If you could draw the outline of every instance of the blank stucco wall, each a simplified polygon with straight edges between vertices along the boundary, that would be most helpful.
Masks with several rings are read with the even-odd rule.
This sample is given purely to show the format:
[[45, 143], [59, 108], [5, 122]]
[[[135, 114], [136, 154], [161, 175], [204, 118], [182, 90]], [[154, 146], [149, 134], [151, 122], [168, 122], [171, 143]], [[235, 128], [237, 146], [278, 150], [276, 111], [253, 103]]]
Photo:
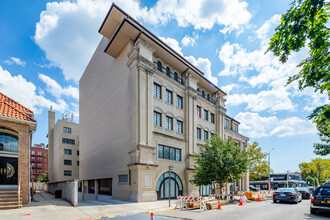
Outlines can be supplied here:
[[48, 183], [48, 192], [54, 194], [56, 190], [61, 190], [62, 192], [62, 198], [63, 198], [68, 201], [74, 206], [77, 207], [78, 205], [78, 182], [80, 182], [76, 179], [77, 180], [64, 181], [58, 182]]

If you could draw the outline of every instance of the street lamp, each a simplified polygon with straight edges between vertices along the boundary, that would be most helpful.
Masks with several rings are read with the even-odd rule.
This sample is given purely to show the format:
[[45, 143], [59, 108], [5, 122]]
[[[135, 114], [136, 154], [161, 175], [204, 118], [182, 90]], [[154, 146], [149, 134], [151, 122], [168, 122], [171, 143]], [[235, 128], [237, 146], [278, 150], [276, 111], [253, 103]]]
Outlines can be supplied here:
[[274, 148], [273, 148], [269, 150], [268, 159], [268, 189], [270, 192], [270, 154], [273, 149], [274, 151]]

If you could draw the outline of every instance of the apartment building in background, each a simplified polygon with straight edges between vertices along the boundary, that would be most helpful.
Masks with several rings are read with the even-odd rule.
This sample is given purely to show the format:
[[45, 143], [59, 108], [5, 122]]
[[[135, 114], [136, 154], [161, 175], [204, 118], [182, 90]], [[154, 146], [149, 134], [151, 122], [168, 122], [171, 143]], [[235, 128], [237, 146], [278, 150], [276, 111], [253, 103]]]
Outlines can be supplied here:
[[60, 119], [55, 123], [55, 112], [51, 109], [48, 113], [48, 166], [49, 182], [54, 182], [65, 181], [69, 180], [78, 179], [79, 175], [79, 124], [73, 122], [73, 117], [71, 113], [64, 113]]
[[[194, 173], [194, 154], [199, 151], [199, 147], [216, 134], [223, 138], [231, 138], [235, 140], [242, 150], [246, 150], [248, 138], [239, 133], [239, 122], [226, 115], [225, 97], [226, 93], [206, 79], [203, 73], [117, 6], [113, 4], [98, 32], [103, 36], [96, 50], [79, 82], [80, 94], [80, 157], [79, 178], [82, 182], [82, 200], [93, 199], [101, 199], [105, 196], [111, 196], [115, 199], [143, 202], [171, 198], [181, 195], [197, 195], [210, 193], [210, 186], [198, 187], [189, 182], [192, 178]], [[235, 191], [249, 190], [249, 174], [246, 173], [243, 178], [227, 185], [227, 189], [234, 187]]]
[[[30, 148], [32, 140], [32, 133], [36, 131], [37, 123], [34, 117], [34, 112], [0, 92], [0, 188], [2, 189], [2, 193], [0, 196], [0, 209], [12, 208], [16, 208], [22, 204], [27, 204], [30, 200], [29, 188], [30, 186]], [[16, 192], [20, 181], [21, 192], [21, 202], [18, 206], [18, 194], [14, 195], [12, 191]]]
[[31, 180], [34, 182], [39, 181], [37, 180], [41, 177], [45, 177], [47, 172], [48, 172], [48, 146], [44, 146], [46, 145], [43, 143], [39, 144], [35, 144], [34, 146], [31, 147], [30, 153], [31, 151], [31, 156], [30, 160], [32, 173], [31, 176]]

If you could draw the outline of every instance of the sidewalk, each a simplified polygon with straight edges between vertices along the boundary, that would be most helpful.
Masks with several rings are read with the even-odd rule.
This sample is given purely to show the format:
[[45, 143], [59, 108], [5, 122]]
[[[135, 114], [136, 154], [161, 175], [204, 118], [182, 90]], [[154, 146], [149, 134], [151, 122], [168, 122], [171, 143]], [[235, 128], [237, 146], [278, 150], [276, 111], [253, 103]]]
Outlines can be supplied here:
[[[99, 201], [92, 201], [80, 202], [78, 207], [74, 207], [66, 201], [61, 199], [55, 199], [53, 195], [42, 191], [40, 194], [36, 194], [35, 200], [39, 202], [32, 202], [28, 205], [20, 209], [4, 210], [0, 210], [0, 219], [13, 220], [21, 220], [19, 219], [28, 220], [66, 220], [89, 219], [93, 219], [126, 215], [148, 212], [152, 211], [167, 210], [169, 209], [167, 200], [152, 202], [134, 203], [117, 200]], [[174, 208], [176, 204], [176, 201], [171, 201], [171, 207]]]

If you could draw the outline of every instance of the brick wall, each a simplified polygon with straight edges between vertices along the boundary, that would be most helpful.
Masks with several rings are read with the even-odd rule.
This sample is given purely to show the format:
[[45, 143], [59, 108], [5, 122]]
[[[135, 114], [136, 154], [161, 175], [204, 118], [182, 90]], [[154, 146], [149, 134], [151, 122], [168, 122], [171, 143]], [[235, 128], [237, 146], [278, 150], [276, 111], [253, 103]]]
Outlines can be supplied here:
[[21, 175], [21, 182], [22, 200], [23, 204], [27, 204], [29, 201], [29, 145], [30, 147], [29, 138], [29, 125], [10, 121], [7, 121], [0, 119], [0, 127], [3, 127], [7, 129], [12, 130], [18, 133], [18, 176]]

